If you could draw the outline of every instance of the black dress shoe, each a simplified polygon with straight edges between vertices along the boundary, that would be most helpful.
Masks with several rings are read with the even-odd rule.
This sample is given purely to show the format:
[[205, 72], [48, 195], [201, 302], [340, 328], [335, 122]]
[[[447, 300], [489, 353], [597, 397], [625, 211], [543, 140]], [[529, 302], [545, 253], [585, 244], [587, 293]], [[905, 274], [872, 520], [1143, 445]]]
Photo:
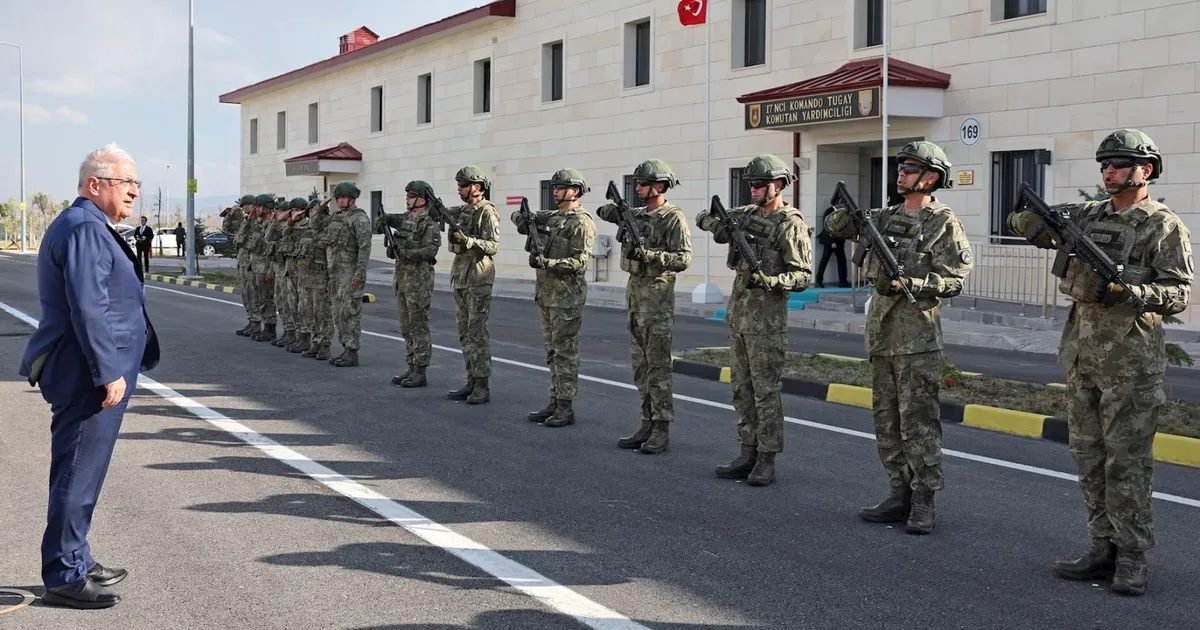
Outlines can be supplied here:
[[110, 587], [122, 581], [129, 573], [123, 569], [114, 569], [104, 567], [97, 562], [92, 569], [87, 573], [87, 577], [101, 587]]
[[85, 577], [75, 582], [65, 585], [47, 589], [41, 599], [42, 605], [67, 607], [78, 609], [99, 609], [112, 607], [121, 601], [119, 596]]

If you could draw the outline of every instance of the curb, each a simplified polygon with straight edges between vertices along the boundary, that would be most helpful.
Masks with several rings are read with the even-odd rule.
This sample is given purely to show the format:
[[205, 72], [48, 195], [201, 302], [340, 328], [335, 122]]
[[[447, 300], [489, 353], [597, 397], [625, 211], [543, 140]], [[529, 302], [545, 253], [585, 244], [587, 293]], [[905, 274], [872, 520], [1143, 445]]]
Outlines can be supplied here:
[[[228, 294], [240, 294], [236, 287], [225, 286], [190, 280], [183, 280], [176, 277], [157, 274], [148, 274], [147, 278], [154, 281], [219, 291]], [[372, 293], [364, 293], [362, 297], [362, 302], [367, 303], [372, 303], [377, 301], [376, 295]]]
[[[1046, 440], [1063, 444], [1069, 444], [1069, 433], [1066, 420], [1050, 416], [996, 407], [942, 401], [940, 405], [942, 421], [981, 429]], [[826, 383], [785, 376], [781, 380], [781, 393], [867, 409], [872, 409], [872, 389], [836, 383]], [[1153, 449], [1155, 461], [1200, 468], [1200, 439], [1161, 433], [1157, 433]], [[731, 368], [673, 357], [672, 373], [725, 383], [731, 382]], [[819, 355], [831, 358], [838, 355]]]

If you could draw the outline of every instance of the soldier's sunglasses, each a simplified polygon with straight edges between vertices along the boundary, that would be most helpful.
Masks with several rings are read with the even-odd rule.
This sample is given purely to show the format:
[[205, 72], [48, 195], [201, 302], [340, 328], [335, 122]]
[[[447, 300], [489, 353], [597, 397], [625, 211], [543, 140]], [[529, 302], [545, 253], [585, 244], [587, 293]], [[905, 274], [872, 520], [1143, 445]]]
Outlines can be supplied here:
[[1100, 162], [1100, 170], [1103, 171], [1110, 167], [1119, 170], [1127, 169], [1132, 167], [1138, 163], [1136, 160], [1125, 158], [1116, 158], [1112, 159], [1105, 159]]
[[759, 189], [767, 187], [771, 182], [773, 180], [752, 180], [748, 182], [749, 189]]
[[923, 169], [922, 166], [915, 164], [902, 163], [897, 165], [897, 172], [900, 174], [908, 175], [920, 173]]

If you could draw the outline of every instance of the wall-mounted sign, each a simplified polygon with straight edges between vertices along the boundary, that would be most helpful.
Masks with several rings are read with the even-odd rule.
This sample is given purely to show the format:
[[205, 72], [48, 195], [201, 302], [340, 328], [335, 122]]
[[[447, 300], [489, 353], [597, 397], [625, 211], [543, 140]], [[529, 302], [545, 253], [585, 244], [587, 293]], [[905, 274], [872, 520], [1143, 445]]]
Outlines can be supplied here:
[[973, 146], [978, 142], [981, 136], [981, 127], [979, 122], [973, 118], [969, 118], [964, 121], [960, 127], [960, 141], [968, 147]]
[[879, 97], [880, 88], [874, 87], [865, 89], [780, 99], [745, 105], [745, 129], [762, 129], [872, 118], [880, 116]]
[[971, 186], [974, 182], [974, 174], [973, 170], [963, 170], [957, 172], [957, 186]]
[[318, 159], [313, 159], [301, 161], [285, 163], [285, 176], [318, 175], [320, 172]]

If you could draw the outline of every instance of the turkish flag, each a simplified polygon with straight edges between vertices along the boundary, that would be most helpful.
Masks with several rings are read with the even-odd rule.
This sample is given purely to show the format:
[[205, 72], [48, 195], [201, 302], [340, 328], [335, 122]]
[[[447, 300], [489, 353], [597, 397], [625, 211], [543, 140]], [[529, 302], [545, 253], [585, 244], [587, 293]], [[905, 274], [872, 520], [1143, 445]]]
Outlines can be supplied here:
[[680, 21], [683, 26], [693, 26], [703, 24], [706, 22], [708, 0], [681, 0], [677, 8]]

